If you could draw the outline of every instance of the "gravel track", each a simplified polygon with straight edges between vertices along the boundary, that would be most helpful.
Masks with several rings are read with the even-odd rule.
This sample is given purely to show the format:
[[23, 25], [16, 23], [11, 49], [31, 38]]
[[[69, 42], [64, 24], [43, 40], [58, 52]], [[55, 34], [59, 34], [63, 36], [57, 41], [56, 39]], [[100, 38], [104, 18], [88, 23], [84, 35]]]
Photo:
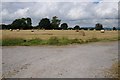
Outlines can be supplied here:
[[96, 42], [98, 43], [93, 43], [78, 45], [57, 46], [11, 46], [7, 47], [7, 46], [2, 47], [2, 71], [3, 77], [10, 78], [104, 78], [105, 76], [103, 72], [104, 72], [104, 69], [109, 68], [118, 58], [118, 43], [116, 42]]

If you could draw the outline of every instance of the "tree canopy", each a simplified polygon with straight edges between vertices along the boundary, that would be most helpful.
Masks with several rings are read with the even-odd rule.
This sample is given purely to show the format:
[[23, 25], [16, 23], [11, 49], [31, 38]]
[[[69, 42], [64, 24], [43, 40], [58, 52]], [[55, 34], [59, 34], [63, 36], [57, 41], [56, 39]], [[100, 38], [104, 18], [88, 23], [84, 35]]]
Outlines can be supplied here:
[[103, 29], [103, 25], [99, 23], [98, 22], [95, 26], [96, 31], [97, 30], [99, 30]]
[[57, 18], [59, 17], [55, 16], [53, 18], [52, 16], [51, 24], [51, 28], [54, 29], [58, 29], [60, 24], [61, 20]]
[[73, 28], [76, 30], [79, 30], [80, 29], [79, 25], [77, 25]]
[[61, 29], [67, 30], [68, 28], [68, 27], [67, 23], [62, 23], [61, 25]]
[[51, 24], [49, 19], [48, 18], [44, 18], [40, 20], [39, 25], [38, 25], [40, 29], [51, 29], [51, 25], [50, 27]]
[[31, 18], [23, 18], [19, 19], [16, 19], [12, 22], [11, 27], [11, 29], [30, 29], [32, 27]]
[[[23, 18], [15, 19], [12, 23], [7, 25], [5, 24], [1, 24], [3, 30], [4, 29], [39, 29], [37, 28], [42, 29], [55, 29], [59, 30], [64, 29], [65, 30], [69, 29], [72, 30], [70, 29], [78, 30], [82, 29], [87, 30], [89, 29], [92, 30], [94, 29], [99, 30], [103, 29], [103, 25], [100, 23], [95, 24], [95, 27], [91, 28], [81, 27], [80, 29], [80, 26], [79, 25], [75, 25], [75, 27], [71, 28], [69, 27], [68, 29], [68, 24], [66, 23], [62, 23], [61, 25], [61, 21], [57, 16], [53, 16], [51, 20], [48, 18], [43, 18], [39, 21], [38, 25], [33, 27], [32, 25], [32, 21], [31, 18], [27, 17], [28, 18]], [[115, 26], [114, 28], [113, 26], [113, 30], [116, 30]], [[60, 24], [60, 28], [59, 26]]]
[[117, 30], [116, 27], [113, 27], [113, 30]]

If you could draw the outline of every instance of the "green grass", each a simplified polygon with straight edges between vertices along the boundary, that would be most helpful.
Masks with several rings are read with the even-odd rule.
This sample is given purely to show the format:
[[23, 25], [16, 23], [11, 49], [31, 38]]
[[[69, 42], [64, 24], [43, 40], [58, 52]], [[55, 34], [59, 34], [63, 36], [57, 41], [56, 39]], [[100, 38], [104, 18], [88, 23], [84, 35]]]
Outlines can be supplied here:
[[71, 40], [67, 38], [63, 37], [64, 38], [59, 39], [59, 45], [65, 45], [72, 44]]
[[24, 40], [22, 39], [5, 39], [7, 40], [2, 40], [2, 46], [12, 46], [21, 45], [22, 42], [23, 44]]
[[0, 46], [2, 46], [2, 40], [0, 40]]
[[96, 38], [92, 38], [87, 40], [77, 39], [69, 39], [65, 37], [61, 38], [53, 37], [49, 38], [48, 40], [38, 39], [39, 38], [24, 40], [26, 39], [17, 39], [19, 38], [15, 39], [2, 39], [4, 40], [0, 41], [0, 45], [5, 46], [29, 46], [44, 45], [59, 45], [57, 46], [62, 45], [77, 44], [90, 43], [91, 42], [106, 41], [117, 41], [118, 39], [117, 38], [109, 39], [101, 39], [101, 40]]
[[56, 37], [51, 37], [51, 38], [47, 40], [47, 44], [52, 45], [59, 45], [59, 43], [60, 43], [58, 38]]
[[42, 45], [43, 41], [44, 40], [38, 39], [32, 39], [30, 40], [24, 40], [24, 42], [19, 45], [25, 46], [36, 45]]

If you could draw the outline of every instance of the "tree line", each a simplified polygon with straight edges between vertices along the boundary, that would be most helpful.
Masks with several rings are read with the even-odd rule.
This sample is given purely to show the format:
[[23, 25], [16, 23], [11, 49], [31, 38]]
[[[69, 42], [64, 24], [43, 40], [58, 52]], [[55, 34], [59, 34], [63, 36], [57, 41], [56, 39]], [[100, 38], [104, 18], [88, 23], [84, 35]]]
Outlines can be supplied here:
[[[32, 19], [28, 17], [26, 18], [15, 19], [11, 24], [5, 25], [7, 24], [2, 24], [1, 27], [2, 25], [2, 29], [24, 29], [22, 30], [31, 29], [41, 29], [52, 30], [50, 29], [63, 30], [61, 29], [65, 30], [69, 30], [67, 29], [72, 30], [70, 29], [77, 30], [82, 30], [80, 29], [89, 30], [87, 29], [94, 30], [94, 29], [99, 30], [104, 29], [102, 24], [98, 23], [94, 25], [96, 26], [93, 28], [88, 28], [86, 27], [82, 28], [81, 26], [81, 29], [79, 25], [75, 25], [72, 29], [72, 26], [71, 28], [67, 26], [69, 25], [66, 23], [62, 23], [61, 25], [61, 21], [60, 18], [59, 20], [57, 16], [53, 16], [51, 20], [48, 18], [42, 18], [39, 22], [37, 26], [32, 26]], [[115, 29], [117, 28], [113, 27], [114, 30], [117, 30]]]

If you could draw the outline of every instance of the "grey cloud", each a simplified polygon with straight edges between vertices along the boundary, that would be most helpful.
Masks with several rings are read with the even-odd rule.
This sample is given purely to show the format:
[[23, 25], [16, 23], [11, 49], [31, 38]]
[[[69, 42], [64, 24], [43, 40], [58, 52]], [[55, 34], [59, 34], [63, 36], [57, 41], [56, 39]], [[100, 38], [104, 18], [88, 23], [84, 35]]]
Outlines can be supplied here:
[[1, 0], [4, 2], [99, 2], [97, 1], [104, 2], [118, 2], [120, 0]]
[[58, 16], [62, 21], [63, 22], [67, 22], [69, 26], [75, 26], [77, 24], [81, 26], [93, 26], [98, 22], [102, 23], [106, 26], [110, 26], [110, 27], [114, 25], [117, 26], [117, 22], [116, 18], [118, 17], [118, 13], [117, 2], [112, 3], [108, 2], [102, 2], [98, 3], [92, 2], [5, 2], [3, 3], [2, 12], [2, 17], [3, 23], [9, 23], [13, 21], [14, 19], [24, 17], [31, 17], [33, 21], [33, 25], [37, 25], [40, 19], [46, 17], [51, 19], [54, 16]]

